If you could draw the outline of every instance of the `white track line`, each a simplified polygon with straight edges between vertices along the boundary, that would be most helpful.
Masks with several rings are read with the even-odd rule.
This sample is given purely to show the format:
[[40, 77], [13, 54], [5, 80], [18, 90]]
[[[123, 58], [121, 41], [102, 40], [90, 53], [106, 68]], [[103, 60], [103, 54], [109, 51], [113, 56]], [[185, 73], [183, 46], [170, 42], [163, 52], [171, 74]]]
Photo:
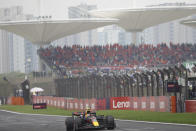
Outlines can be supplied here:
[[118, 121], [123, 121], [130, 122], [143, 123], [153, 124], [157, 124], [170, 125], [183, 126], [187, 126], [196, 127], [196, 125], [188, 124], [172, 123], [158, 122], [144, 121], [130, 120], [129, 120], [115, 119]]
[[64, 116], [58, 115], [54, 115], [40, 114], [36, 114], [22, 113], [16, 112], [4, 110], [0, 110], [1, 111], [2, 111], [15, 114], [22, 115], [28, 115], [33, 116], [31, 115], [40, 116], [51, 116], [60, 117], [64, 117], [65, 118], [70, 116]]
[[[159, 122], [143, 121], [129, 120], [115, 119], [118, 121], [132, 122], [141, 123], [156, 124], [170, 125], [181, 126], [187, 126], [196, 127], [196, 125], [188, 124], [173, 123], [169, 123]], [[1, 111], [2, 111], [15, 114], [24, 115], [29, 115], [33, 116], [31, 115], [40, 116], [50, 116], [61, 117], [65, 118], [70, 116], [53, 115], [40, 114], [36, 114], [22, 113], [16, 112], [4, 110], [0, 110]]]

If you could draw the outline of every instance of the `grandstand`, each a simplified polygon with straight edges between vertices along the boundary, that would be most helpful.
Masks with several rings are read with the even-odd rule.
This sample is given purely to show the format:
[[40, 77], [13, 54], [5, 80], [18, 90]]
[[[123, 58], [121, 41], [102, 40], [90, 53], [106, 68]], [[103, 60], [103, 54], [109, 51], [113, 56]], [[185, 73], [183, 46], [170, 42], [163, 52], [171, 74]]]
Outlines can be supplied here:
[[83, 67], [89, 68], [87, 67], [107, 67], [111, 68], [114, 66], [127, 67], [131, 68], [138, 67], [146, 67], [150, 68], [155, 67], [159, 67], [159, 65], [163, 65], [167, 66], [168, 65], [181, 64], [186, 61], [192, 61], [196, 60], [196, 45], [192, 44], [172, 44], [168, 45], [163, 43], [156, 46], [147, 44], [143, 44], [138, 46], [134, 45], [126, 45], [124, 46], [117, 44], [101, 46], [93, 46], [91, 47], [87, 46], [83, 47], [79, 45], [75, 45], [71, 47], [67, 46], [62, 47], [53, 47], [51, 46], [47, 48], [39, 48], [38, 53], [42, 59], [44, 59], [47, 63], [52, 69], [56, 69], [60, 72], [62, 76], [66, 74], [66, 69], [73, 68], [71, 69]]
[[[177, 44], [170, 43], [168, 46], [166, 43], [161, 43], [156, 46], [147, 44], [137, 45], [124, 45], [124, 46], [117, 44], [101, 46], [83, 46], [78, 45], [59, 47], [54, 47], [50, 46], [46, 48], [41, 47], [38, 51], [41, 60], [51, 68], [59, 77], [55, 80], [56, 92], [56, 96], [63, 97], [83, 99], [90, 98], [94, 98], [101, 99], [109, 97], [127, 97], [166, 96], [176, 96], [180, 104], [180, 110], [184, 109], [183, 104], [186, 99], [195, 99], [196, 97], [194, 94], [196, 86], [194, 82], [196, 79], [194, 69], [186, 69], [182, 63], [188, 61], [186, 60], [195, 61], [196, 59], [196, 45], [187, 43]], [[103, 16], [113, 18], [108, 21], [104, 19], [94, 20], [77, 20], [55, 21], [37, 21], [0, 23], [0, 28], [13, 32], [22, 36], [39, 45], [50, 44], [50, 42], [67, 35], [111, 24], [116, 24], [131, 32], [141, 31], [148, 27], [162, 23], [191, 15], [196, 13], [196, 7], [171, 7], [167, 8], [148, 8], [128, 10], [119, 10], [105, 11], [101, 12]], [[148, 16], [149, 21], [144, 22]], [[96, 12], [99, 16], [100, 11]], [[76, 75], [72, 75], [74, 71]], [[167, 87], [172, 86], [172, 89]], [[92, 69], [95, 71], [88, 71]], [[33, 32], [39, 32], [37, 34]], [[173, 83], [170, 85], [167, 83]], [[189, 88], [190, 85], [193, 88]]]
[[[118, 77], [124, 75], [133, 76], [139, 73], [140, 75], [144, 73], [144, 74], [148, 75], [152, 70], [157, 71], [159, 70], [158, 76], [160, 76], [163, 69], [165, 73], [163, 76], [165, 75], [172, 80], [178, 80], [179, 77], [181, 77], [178, 71], [172, 75], [173, 70], [168, 68], [176, 67], [177, 69], [181, 65], [188, 60], [192, 61], [196, 61], [196, 46], [193, 44], [179, 44], [173, 45], [175, 44], [170, 43], [170, 45], [162, 44], [155, 46], [146, 44], [138, 46], [132, 45], [122, 46], [117, 44], [111, 45], [101, 46], [83, 47], [75, 45], [71, 47], [64, 46], [63, 48], [59, 47], [53, 47], [51, 46], [47, 48], [41, 48], [37, 51], [41, 58], [48, 64], [52, 70], [56, 70], [63, 79], [69, 77], [69, 72], [77, 68], [79, 69], [86, 68], [95, 68], [94, 72], [91, 72], [90, 76], [94, 75], [98, 77], [102, 77], [96, 69], [103, 67], [107, 67], [108, 70], [105, 73], [106, 76], [114, 71], [113, 66], [118, 67], [122, 67], [120, 68], [126, 69], [126, 72], [111, 75], [111, 77]], [[146, 68], [142, 68], [146, 70], [134, 70], [133, 71], [134, 67], [148, 67]], [[80, 76], [79, 72], [75, 72], [75, 76], [72, 73], [72, 77], [73, 77]], [[157, 92], [157, 95], [165, 95], [163, 90], [162, 92]], [[85, 71], [85, 77], [87, 78], [89, 77], [89, 73]], [[164, 68], [160, 67], [160, 65], [164, 65]], [[102, 69], [102, 75], [105, 72]], [[153, 75], [157, 75], [154, 71]], [[69, 78], [72, 80], [75, 78]], [[59, 91], [62, 93], [65, 91]], [[126, 96], [125, 94], [121, 96]], [[190, 73], [192, 70], [189, 70]], [[171, 76], [167, 74], [171, 74]], [[159, 87], [157, 84], [157, 88]]]

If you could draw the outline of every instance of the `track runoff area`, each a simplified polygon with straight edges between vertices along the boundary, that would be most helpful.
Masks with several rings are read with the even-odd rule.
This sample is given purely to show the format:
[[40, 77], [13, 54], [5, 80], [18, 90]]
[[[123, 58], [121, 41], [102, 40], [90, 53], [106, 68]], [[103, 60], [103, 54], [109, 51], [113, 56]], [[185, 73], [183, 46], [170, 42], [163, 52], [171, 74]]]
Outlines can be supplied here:
[[[20, 113], [2, 110], [0, 110], [0, 131], [33, 131], [37, 130], [46, 131], [64, 131], [66, 130], [65, 123], [66, 116], [50, 115], [32, 114]], [[116, 120], [117, 128], [113, 130], [118, 131], [153, 131], [151, 130], [158, 131], [182, 131], [186, 130], [187, 131], [191, 131], [195, 130], [196, 126], [196, 125], [184, 124], [165, 123], [155, 122], [138, 121], [130, 120]]]

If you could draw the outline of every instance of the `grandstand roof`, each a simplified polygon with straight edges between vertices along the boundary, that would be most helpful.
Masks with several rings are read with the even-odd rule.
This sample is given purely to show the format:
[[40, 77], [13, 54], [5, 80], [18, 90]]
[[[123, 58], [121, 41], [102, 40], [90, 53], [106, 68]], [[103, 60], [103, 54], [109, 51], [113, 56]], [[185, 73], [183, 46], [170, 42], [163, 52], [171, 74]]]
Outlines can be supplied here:
[[113, 19], [70, 19], [66, 20], [42, 20], [24, 21], [20, 21], [4, 22], [0, 22], [0, 29], [2, 29], [16, 34], [21, 36], [35, 44], [43, 45], [44, 44], [49, 44], [53, 41], [66, 36], [96, 28], [104, 26], [113, 24], [117, 22], [117, 20]]
[[196, 19], [190, 19], [186, 20], [182, 20], [180, 23], [188, 26], [196, 28]]
[[177, 6], [179, 7], [173, 6], [169, 7], [149, 7], [141, 8], [125, 9], [121, 9], [103, 10], [91, 11], [90, 13], [93, 15], [98, 17], [111, 18], [119, 19], [118, 25], [122, 27], [127, 31], [132, 32], [138, 32], [142, 31], [147, 28], [155, 25], [167, 22], [181, 18], [189, 16], [193, 14], [196, 14], [196, 6]]

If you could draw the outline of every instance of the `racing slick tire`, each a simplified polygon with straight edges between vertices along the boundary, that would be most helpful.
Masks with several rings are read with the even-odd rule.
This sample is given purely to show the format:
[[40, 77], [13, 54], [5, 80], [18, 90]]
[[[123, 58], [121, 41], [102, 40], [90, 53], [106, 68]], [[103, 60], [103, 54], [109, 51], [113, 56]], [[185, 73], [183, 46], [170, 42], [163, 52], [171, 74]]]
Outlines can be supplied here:
[[79, 126], [83, 123], [82, 122], [81, 118], [76, 118], [75, 121], [75, 127], [74, 125], [75, 131], [78, 131], [79, 130]]
[[65, 123], [67, 131], [75, 131], [74, 128], [74, 121], [73, 117], [70, 117], [66, 119]]
[[113, 130], [115, 127], [114, 117], [112, 116], [106, 116], [106, 121], [107, 129], [109, 130]]

